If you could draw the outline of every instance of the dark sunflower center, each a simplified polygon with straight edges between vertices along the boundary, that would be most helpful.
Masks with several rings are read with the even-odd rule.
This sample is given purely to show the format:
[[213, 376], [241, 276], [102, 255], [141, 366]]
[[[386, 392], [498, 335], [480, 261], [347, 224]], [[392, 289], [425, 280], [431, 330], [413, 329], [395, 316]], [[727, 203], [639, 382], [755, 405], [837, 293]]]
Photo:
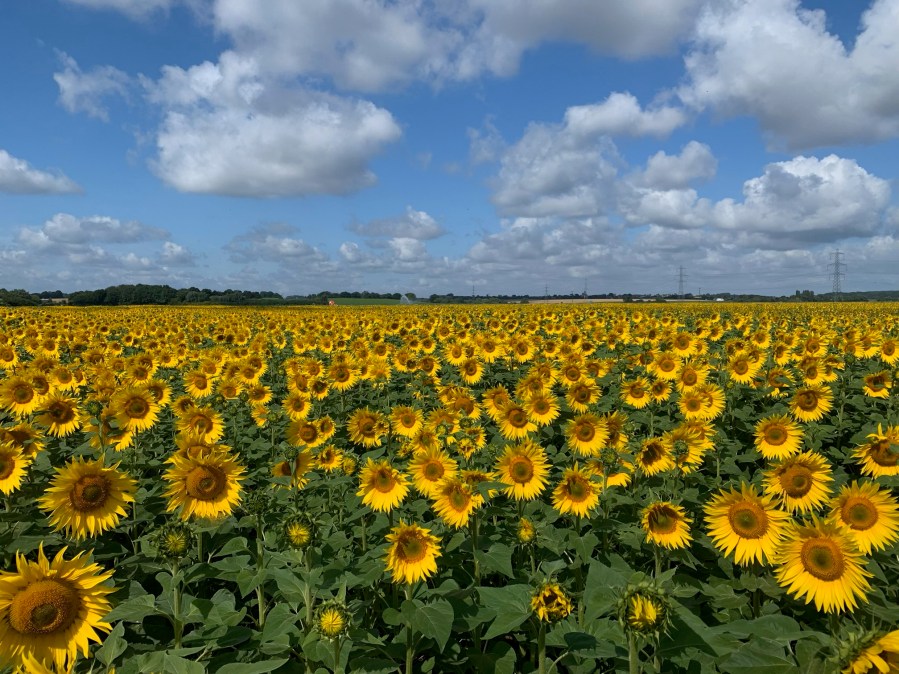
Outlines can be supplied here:
[[575, 435], [578, 440], [582, 442], [589, 442], [593, 440], [596, 434], [596, 431], [593, 425], [589, 423], [581, 423], [576, 426]]
[[83, 512], [89, 512], [104, 506], [110, 493], [111, 485], [108, 479], [102, 475], [88, 475], [80, 478], [74, 485], [70, 494], [70, 501], [74, 509]]
[[638, 399], [644, 397], [645, 393], [646, 393], [642, 385], [638, 384], [634, 384], [629, 387], [628, 394], [633, 398]]
[[70, 405], [60, 402], [55, 402], [48, 408], [48, 413], [55, 423], [60, 424], [65, 424], [71, 422], [75, 417], [75, 411]]
[[469, 376], [474, 376], [478, 371], [478, 363], [475, 361], [470, 361], [465, 364], [464, 369], [465, 374]]
[[396, 481], [391, 470], [385, 467], [381, 467], [374, 475], [372, 481], [373, 487], [378, 491], [382, 493], [388, 493], [392, 491], [396, 485]]
[[567, 482], [567, 491], [569, 500], [576, 502], [582, 502], [588, 498], [590, 494], [589, 486], [584, 479], [577, 477], [570, 477]]
[[318, 432], [315, 426], [311, 424], [304, 424], [301, 428], [299, 433], [299, 437], [303, 442], [308, 443], [315, 441], [318, 434]]
[[12, 473], [16, 465], [14, 457], [0, 455], [0, 480], [3, 480], [9, 477]]
[[887, 440], [882, 440], [872, 443], [869, 455], [872, 460], [880, 466], [889, 467], [896, 466], [899, 461], [899, 449], [894, 450], [892, 444]]
[[521, 408], [512, 408], [506, 417], [510, 425], [515, 428], [523, 428], [527, 425], [528, 421], [526, 413]]
[[827, 538], [813, 538], [806, 541], [803, 545], [800, 556], [805, 571], [821, 581], [834, 581], [843, 577], [845, 570], [845, 560], [843, 552], [835, 542]]
[[885, 386], [885, 381], [882, 375], [870, 377], [867, 381], [868, 387], [873, 390], [876, 391], [882, 390]]
[[698, 377], [697, 372], [690, 370], [684, 372], [681, 378], [682, 383], [686, 386], [691, 386], [695, 385], [698, 381]]
[[227, 478], [224, 472], [218, 467], [205, 465], [196, 467], [188, 474], [186, 482], [186, 490], [189, 496], [198, 500], [209, 501], [220, 497], [225, 491], [227, 484]]
[[407, 536], [399, 541], [398, 550], [400, 558], [406, 563], [413, 563], [420, 562], [425, 556], [427, 552], [427, 544], [416, 536]]
[[582, 403], [588, 403], [591, 397], [589, 389], [585, 387], [576, 387], [573, 392], [572, 398], [577, 402]]
[[645, 465], [652, 465], [663, 457], [664, 453], [664, 449], [660, 442], [651, 442], [646, 444], [640, 454], [640, 461]]
[[675, 531], [679, 519], [676, 512], [672, 509], [668, 507], [658, 507], [651, 510], [648, 520], [649, 530], [654, 533], [669, 534]]
[[17, 404], [28, 404], [34, 397], [34, 389], [26, 384], [20, 384], [13, 389], [13, 398]]
[[788, 438], [788, 434], [783, 426], [779, 425], [771, 425], [766, 428], [764, 432], [764, 439], [767, 444], [773, 446], [779, 446], [785, 443]]
[[668, 358], [661, 360], [658, 364], [658, 369], [663, 372], [671, 372], [675, 369], [676, 365], [674, 361]]
[[150, 408], [147, 402], [142, 398], [138, 397], [130, 399], [125, 407], [125, 414], [131, 418], [141, 419], [147, 414]]
[[531, 460], [523, 456], [512, 458], [509, 465], [509, 475], [514, 482], [521, 484], [525, 484], [530, 482], [534, 475], [534, 468]]
[[349, 378], [350, 372], [348, 368], [342, 366], [338, 366], [332, 373], [333, 379], [338, 382], [346, 382]]
[[[533, 402], [532, 407], [533, 412], [538, 415], [544, 415], [549, 413], [550, 409], [550, 405], [548, 400], [540, 398], [542, 399], [537, 399]], [[578, 402], [584, 402], [583, 400]]]
[[841, 516], [844, 522], [851, 528], [855, 530], [866, 530], [871, 528], [877, 523], [879, 515], [877, 509], [874, 505], [868, 498], [860, 497], [850, 497], [843, 505], [841, 509]]
[[733, 370], [735, 374], [741, 375], [745, 375], [749, 371], [749, 367], [748, 363], [744, 360], [738, 360], [733, 365]]
[[468, 506], [471, 500], [471, 495], [464, 490], [459, 488], [454, 488], [448, 496], [448, 500], [453, 509], [460, 511], [464, 511]]
[[789, 467], [781, 473], [780, 478], [781, 487], [786, 495], [792, 498], [801, 498], [808, 494], [814, 485], [813, 474], [811, 470], [805, 466], [799, 465], [795, 465]]
[[63, 632], [75, 621], [81, 607], [81, 601], [76, 591], [68, 585], [56, 580], [47, 579], [31, 583], [14, 596], [10, 605], [8, 618], [10, 626], [18, 633], [24, 635], [45, 635]]
[[804, 391], [798, 394], [796, 403], [798, 407], [804, 411], [814, 411], [818, 405], [818, 397], [816, 393], [812, 391]]
[[735, 533], [742, 538], [755, 539], [763, 537], [768, 530], [768, 519], [764, 510], [755, 503], [743, 501], [735, 504], [730, 507], [728, 514], [730, 524]]
[[361, 436], [367, 437], [372, 437], [375, 433], [375, 421], [370, 418], [365, 418], [359, 425], [359, 430]]
[[702, 408], [702, 399], [697, 397], [688, 397], [685, 402], [685, 408], [690, 412], [699, 412]]
[[424, 467], [422, 472], [425, 478], [430, 481], [437, 481], [441, 479], [445, 472], [443, 464], [438, 461], [429, 461]]

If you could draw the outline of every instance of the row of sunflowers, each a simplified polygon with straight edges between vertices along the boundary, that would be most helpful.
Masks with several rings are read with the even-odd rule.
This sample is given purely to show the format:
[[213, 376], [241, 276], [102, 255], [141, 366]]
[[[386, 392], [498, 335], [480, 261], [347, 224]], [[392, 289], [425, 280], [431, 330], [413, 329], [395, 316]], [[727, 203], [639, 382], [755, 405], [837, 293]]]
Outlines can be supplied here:
[[899, 672], [899, 556], [899, 419], [892, 379], [899, 354], [899, 322], [893, 306], [569, 306], [240, 309], [214, 308], [0, 309], [0, 555], [0, 666], [24, 672], [395, 672], [488, 671], [509, 672]]

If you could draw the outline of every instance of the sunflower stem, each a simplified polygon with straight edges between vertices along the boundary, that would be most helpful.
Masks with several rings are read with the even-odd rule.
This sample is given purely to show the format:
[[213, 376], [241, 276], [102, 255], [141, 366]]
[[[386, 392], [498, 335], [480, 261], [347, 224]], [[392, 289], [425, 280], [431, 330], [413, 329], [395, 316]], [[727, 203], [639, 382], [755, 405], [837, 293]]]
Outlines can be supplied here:
[[343, 668], [341, 665], [341, 640], [339, 637], [334, 639], [333, 644], [334, 670], [333, 670], [334, 674], [343, 674]]
[[[264, 535], [263, 524], [261, 515], [257, 515], [256, 519], [257, 541], [257, 571], [261, 573], [264, 568]], [[263, 583], [261, 582], [256, 586], [256, 591], [258, 615], [258, 625], [259, 629], [263, 628], [265, 624], [266, 608], [266, 600], [264, 592]]]
[[629, 666], [629, 674], [640, 674], [641, 670], [639, 659], [639, 652], [637, 646], [637, 640], [636, 635], [632, 630], [628, 637], [628, 650], [629, 654], [628, 658]]
[[361, 519], [361, 536], [362, 550], [363, 556], [367, 551], [367, 528], [366, 524], [367, 512], [363, 512]]
[[180, 580], [178, 577], [178, 568], [177, 563], [172, 563], [171, 569], [172, 577], [171, 583], [172, 591], [173, 626], [174, 632], [174, 646], [176, 649], [181, 647], [183, 628], [183, 623], [181, 619], [181, 601]]
[[545, 645], [546, 627], [543, 620], [539, 620], [538, 630], [537, 651], [537, 668], [538, 674], [545, 674], [546, 647]]
[[311, 552], [308, 546], [303, 553], [306, 571], [305, 583], [303, 592], [306, 609], [306, 620], [305, 631], [308, 634], [312, 627], [313, 618], [312, 589], [310, 585], [311, 572], [312, 568]]
[[[411, 618], [407, 622], [407, 635], [405, 669], [405, 674], [412, 674], [413, 670], [414, 651], [413, 624]], [[408, 601], [412, 601], [412, 586], [409, 582], [404, 585], [406, 600]]]
[[201, 530], [197, 532], [197, 553], [198, 563], [202, 564], [204, 551], [203, 550], [203, 542], [204, 532]]

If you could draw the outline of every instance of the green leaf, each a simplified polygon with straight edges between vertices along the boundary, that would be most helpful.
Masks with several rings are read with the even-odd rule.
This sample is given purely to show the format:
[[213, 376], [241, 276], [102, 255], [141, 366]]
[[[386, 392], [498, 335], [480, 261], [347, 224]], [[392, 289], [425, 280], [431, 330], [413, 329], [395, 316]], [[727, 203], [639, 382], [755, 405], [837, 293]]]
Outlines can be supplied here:
[[721, 670], [734, 674], [788, 674], [797, 672], [797, 663], [791, 658], [787, 657], [781, 644], [773, 640], [760, 638], [751, 641], [722, 660], [719, 666]]
[[96, 651], [95, 656], [101, 662], [108, 667], [126, 650], [128, 645], [126, 640], [122, 638], [124, 634], [124, 625], [120, 622], [112, 630], [103, 641], [103, 645]]
[[249, 663], [235, 663], [227, 664], [217, 670], [216, 674], [265, 674], [273, 671], [277, 669], [287, 662], [289, 658], [273, 659]]
[[442, 652], [449, 638], [454, 618], [454, 611], [452, 605], [446, 600], [437, 600], [417, 609], [413, 623], [415, 628], [425, 636], [436, 640], [439, 648], [439, 652]]
[[107, 622], [114, 622], [119, 620], [123, 620], [131, 622], [139, 622], [148, 616], [157, 612], [156, 605], [156, 598], [150, 594], [145, 594], [132, 597], [115, 606], [104, 619]]
[[517, 584], [500, 588], [482, 587], [477, 588], [478, 595], [482, 604], [490, 608], [496, 613], [496, 617], [483, 636], [486, 640], [509, 632], [520, 625], [531, 616], [532, 612], [530, 603], [533, 591], [529, 585]]
[[513, 550], [510, 546], [500, 543], [496, 543], [491, 546], [487, 552], [477, 551], [475, 555], [484, 572], [498, 572], [510, 578], [514, 578], [514, 570], [512, 564], [512, 558]]
[[627, 584], [627, 579], [624, 574], [617, 570], [594, 561], [589, 565], [584, 591], [585, 613], [585, 622], [588, 624], [610, 612], [615, 608], [619, 595]]
[[244, 552], [248, 552], [248, 546], [247, 539], [243, 537], [236, 537], [228, 540], [218, 551], [215, 556], [225, 557], [237, 553]]
[[205, 668], [201, 663], [192, 661], [182, 657], [171, 654], [167, 652], [161, 652], [157, 651], [143, 655], [137, 658], [140, 671], [157, 672], [165, 672], [168, 674], [205, 674]]

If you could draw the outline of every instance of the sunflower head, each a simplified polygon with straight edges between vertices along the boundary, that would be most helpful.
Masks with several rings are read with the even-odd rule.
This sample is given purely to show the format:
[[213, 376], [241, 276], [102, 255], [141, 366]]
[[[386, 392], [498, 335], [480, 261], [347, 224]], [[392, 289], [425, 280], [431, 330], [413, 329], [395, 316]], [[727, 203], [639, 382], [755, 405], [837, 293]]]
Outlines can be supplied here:
[[322, 603], [316, 611], [313, 624], [316, 631], [324, 638], [331, 642], [347, 635], [351, 625], [351, 614], [345, 603], [337, 599], [331, 599]]
[[653, 636], [657, 638], [669, 627], [671, 619], [671, 603], [665, 590], [654, 581], [644, 581], [636, 584], [629, 584], [618, 600], [617, 609], [619, 622], [626, 632], [632, 632], [642, 636]]
[[522, 517], [519, 521], [517, 529], [517, 537], [520, 543], [525, 544], [533, 543], [536, 536], [536, 529], [533, 523], [528, 519]]
[[281, 527], [280, 538], [282, 544], [286, 547], [297, 550], [302, 550], [306, 548], [313, 542], [315, 534], [315, 529], [314, 524], [309, 516], [304, 513], [297, 513], [289, 516], [285, 519]]
[[838, 667], [843, 674], [870, 674], [895, 671], [899, 666], [899, 629], [889, 632], [870, 630], [853, 630], [844, 634], [832, 644], [832, 660], [835, 672]]
[[547, 581], [537, 588], [531, 599], [531, 608], [540, 620], [546, 622], [555, 622], [563, 619], [569, 615], [573, 608], [572, 602], [565, 590], [557, 583], [552, 581]]
[[177, 562], [187, 557], [194, 545], [195, 536], [191, 527], [187, 523], [179, 521], [170, 521], [155, 531], [151, 536], [160, 557], [170, 561]]

